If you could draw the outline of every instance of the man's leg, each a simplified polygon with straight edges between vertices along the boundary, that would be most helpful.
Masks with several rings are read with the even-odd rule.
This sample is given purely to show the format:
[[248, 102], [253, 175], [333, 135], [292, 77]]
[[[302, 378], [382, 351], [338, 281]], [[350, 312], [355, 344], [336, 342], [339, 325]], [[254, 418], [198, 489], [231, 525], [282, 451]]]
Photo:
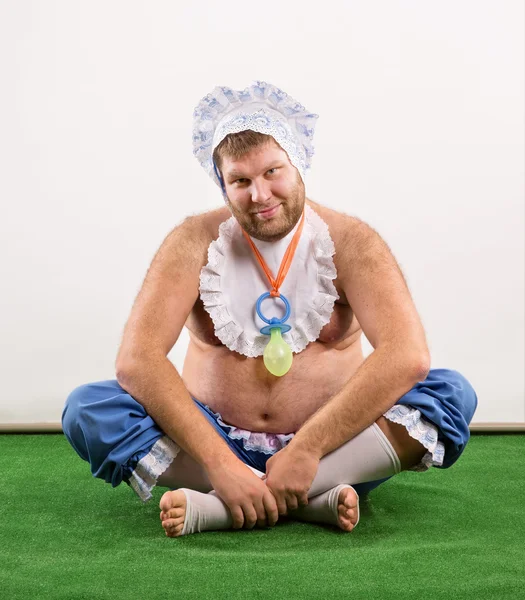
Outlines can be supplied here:
[[[355, 487], [360, 493], [366, 493], [398, 472], [415, 467], [425, 454], [432, 454], [431, 459], [438, 461], [434, 465], [448, 467], [456, 460], [464, 449], [469, 436], [468, 426], [477, 407], [477, 397], [470, 383], [459, 372], [442, 369], [431, 370], [426, 380], [417, 384], [413, 389], [400, 399], [397, 405], [385, 414], [388, 418], [380, 417], [376, 424], [340, 448], [323, 458], [309, 494], [309, 514], [303, 513], [304, 518], [333, 523], [334, 512], [338, 523], [345, 530], [343, 517], [351, 516], [348, 520], [351, 526], [358, 516], [357, 503], [357, 494], [346, 487], [334, 495], [333, 490], [341, 483], [360, 481]], [[185, 523], [187, 498], [180, 489], [175, 510], [170, 511], [169, 493], [164, 495], [161, 503], [163, 524], [168, 535], [175, 536], [208, 529], [210, 524], [216, 529], [230, 528], [231, 523], [223, 505], [221, 514], [220, 499], [211, 492], [203, 505], [203, 512], [216, 513], [217, 519], [214, 523], [195, 517], [196, 528], [192, 523]], [[376, 456], [366, 468], [361, 464], [366, 456], [355, 446], [355, 440], [368, 431], [375, 433], [378, 440], [377, 429], [383, 434], [383, 454], [375, 443]], [[341, 470], [341, 465], [353, 469], [357, 466], [358, 473]], [[445, 461], [438, 446], [444, 444]], [[323, 510], [326, 518], [319, 519]], [[372, 436], [366, 435], [368, 441], [373, 440]], [[442, 440], [438, 441], [438, 429]], [[398, 410], [400, 406], [407, 411]], [[391, 465], [387, 463], [390, 455]]]
[[[359, 485], [345, 485], [341, 482], [330, 489], [316, 495], [311, 494], [335, 481], [340, 477], [330, 464], [323, 463], [324, 458], [319, 465], [320, 477], [316, 477], [309, 494], [309, 504], [289, 513], [291, 518], [311, 522], [330, 524], [338, 527], [344, 531], [350, 532], [359, 522], [359, 494], [367, 493], [391, 477], [387, 476], [381, 479], [368, 482], [363, 482]], [[420, 463], [427, 450], [420, 442], [411, 437], [404, 426], [389, 421], [381, 416], [376, 423], [398, 458], [398, 464], [394, 466], [394, 470], [406, 470]], [[343, 446], [343, 452], [329, 461], [336, 465], [339, 460], [344, 459], [343, 454], [350, 458], [356, 452]], [[364, 447], [360, 450], [369, 453], [373, 457], [375, 452], [369, 448]], [[366, 477], [377, 477], [377, 470], [374, 474]]]
[[[310, 502], [307, 507], [290, 512], [291, 518], [334, 524], [349, 532], [357, 522], [358, 515], [356, 491], [348, 485], [334, 489], [340, 484], [364, 484], [370, 489], [381, 483], [401, 470], [401, 464], [392, 444], [387, 436], [390, 435], [397, 446], [401, 448], [405, 438], [400, 435], [397, 426], [391, 429], [385, 423], [386, 435], [377, 424], [373, 424], [351, 440], [322, 459], [309, 493]], [[231, 528], [232, 521], [226, 506], [214, 492], [203, 494], [187, 489], [181, 489], [176, 491], [168, 492], [162, 497], [160, 505], [162, 511], [160, 517], [167, 534], [172, 537], [201, 531]], [[418, 459], [422, 454], [422, 446], [414, 456], [414, 460]], [[403, 448], [404, 460], [408, 460], [409, 452]], [[250, 467], [261, 478], [264, 473]]]
[[[123, 480], [131, 486], [143, 500], [148, 500], [155, 484], [174, 488], [184, 487], [203, 492], [211, 492], [211, 485], [204, 468], [168, 438], [145, 411], [143, 407], [122, 388], [115, 379], [80, 386], [69, 395], [63, 412], [62, 421], [64, 433], [73, 447], [82, 458], [90, 463], [92, 474], [116, 486]], [[387, 428], [386, 435], [392, 438], [393, 448], [399, 448], [398, 437], [394, 436], [396, 427], [402, 434], [406, 429], [393, 423], [379, 424], [382, 429]], [[197, 401], [198, 406], [231, 446], [232, 441], [216, 422], [217, 416]], [[314, 490], [316, 494], [329, 488], [323, 489]], [[242, 448], [231, 449], [242, 453]], [[368, 476], [369, 470], [367, 466], [364, 474]], [[245, 457], [240, 457], [245, 462], [250, 463]], [[354, 479], [353, 484], [363, 477]], [[390, 467], [387, 461], [387, 472]]]
[[144, 502], [151, 498], [151, 490], [157, 484], [174, 487], [183, 486], [206, 492], [211, 490], [211, 485], [203, 468], [166, 436], [140, 404], [121, 387], [115, 379], [78, 386], [67, 398], [62, 416], [62, 423], [64, 434], [79, 456], [90, 464], [92, 475], [116, 486], [123, 481], [129, 485]]
[[204, 468], [191, 456], [181, 449], [177, 456], [166, 470], [157, 478], [157, 486], [164, 487], [168, 487], [172, 489], [187, 488], [203, 493], [207, 493], [213, 490], [206, 472]]
[[407, 430], [403, 425], [395, 423], [381, 416], [376, 422], [391, 444], [399, 459], [401, 467], [401, 471], [407, 470], [420, 463], [427, 450], [419, 441], [411, 437]]
[[[469, 438], [469, 425], [477, 406], [477, 396], [470, 383], [457, 371], [442, 369], [433, 369], [425, 380], [415, 385], [409, 392], [399, 399], [398, 403], [376, 422], [389, 441], [399, 458], [402, 470], [422, 471], [428, 469], [430, 465], [442, 468], [446, 468], [452, 465], [462, 453]], [[347, 510], [356, 507], [358, 520], [358, 500], [354, 491], [366, 493], [384, 481], [355, 485], [355, 491], [346, 487], [339, 492], [339, 502], [337, 516], [339, 526], [349, 531], [355, 518], [355, 510]], [[335, 499], [334, 489], [314, 497], [305, 509], [300, 509], [307, 520], [316, 520], [324, 508], [325, 522], [330, 522], [327, 507], [334, 511]], [[341, 515], [352, 518], [345, 522]]]
[[[205, 493], [211, 492], [212, 488], [206, 473], [202, 466], [181, 449], [178, 456], [163, 474], [157, 479], [157, 485], [175, 489], [184, 487]], [[384, 416], [375, 421], [390, 443], [395, 453], [399, 458], [401, 470], [405, 470], [420, 463], [422, 458], [426, 452], [426, 448], [418, 441], [411, 437], [404, 426], [388, 421]], [[378, 469], [377, 465], [373, 467], [377, 480], [387, 477], [392, 468], [392, 458], [387, 458], [384, 465]], [[321, 480], [311, 487], [311, 497], [327, 490], [326, 484]], [[366, 481], [369, 481], [371, 467], [367, 466], [365, 472]], [[352, 474], [354, 484], [360, 483], [356, 473]], [[384, 474], [381, 469], [387, 469]], [[329, 486], [333, 482], [333, 476]]]

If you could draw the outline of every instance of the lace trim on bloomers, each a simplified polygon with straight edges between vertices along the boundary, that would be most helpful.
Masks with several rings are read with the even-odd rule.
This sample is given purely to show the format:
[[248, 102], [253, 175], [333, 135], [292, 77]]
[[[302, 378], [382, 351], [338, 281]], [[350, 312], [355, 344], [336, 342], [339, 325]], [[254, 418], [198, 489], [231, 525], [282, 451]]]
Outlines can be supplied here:
[[423, 418], [420, 411], [410, 406], [404, 405], [395, 405], [382, 416], [393, 422], [405, 426], [410, 436], [420, 442], [428, 451], [424, 456], [419, 464], [409, 469], [411, 471], [422, 472], [427, 470], [433, 466], [441, 466], [443, 463], [445, 448], [443, 443], [438, 440], [438, 431], [436, 426]]
[[171, 464], [174, 459], [180, 451], [180, 447], [167, 436], [162, 436], [152, 447], [149, 453], [144, 456], [137, 464], [129, 480], [130, 485], [143, 502], [146, 502], [152, 498], [151, 490], [155, 487], [158, 478]]
[[205, 406], [214, 416], [219, 425], [227, 428], [231, 431], [226, 432], [229, 438], [235, 440], [242, 440], [243, 446], [245, 450], [249, 450], [261, 452], [265, 454], [273, 455], [280, 450], [285, 447], [294, 436], [294, 433], [284, 434], [277, 434], [261, 432], [254, 432], [242, 429], [224, 422], [220, 413], [215, 413], [209, 406]]
[[243, 440], [243, 445], [245, 450], [249, 450], [261, 452], [265, 454], [272, 455], [284, 448], [295, 434], [276, 434], [260, 432], [252, 432], [224, 424], [219, 418], [218, 423], [231, 428], [227, 435], [234, 440]]
[[[213, 322], [216, 336], [229, 349], [249, 357], [262, 356], [268, 341], [267, 336], [261, 335], [252, 340], [247, 337], [242, 327], [233, 320], [224, 301], [220, 280], [227, 250], [238, 224], [236, 218], [232, 217], [219, 226], [219, 237], [210, 244], [208, 251], [208, 264], [201, 270], [199, 291], [202, 301]], [[339, 296], [333, 283], [337, 273], [332, 257], [335, 253], [335, 247], [330, 235], [328, 226], [314, 210], [305, 204], [305, 220], [303, 235], [307, 233], [312, 240], [312, 246], [317, 268], [318, 291], [314, 298], [312, 306], [302, 318], [297, 319], [290, 333], [289, 342], [293, 353], [301, 352], [308, 344], [318, 338], [322, 328], [329, 322], [335, 303]]]

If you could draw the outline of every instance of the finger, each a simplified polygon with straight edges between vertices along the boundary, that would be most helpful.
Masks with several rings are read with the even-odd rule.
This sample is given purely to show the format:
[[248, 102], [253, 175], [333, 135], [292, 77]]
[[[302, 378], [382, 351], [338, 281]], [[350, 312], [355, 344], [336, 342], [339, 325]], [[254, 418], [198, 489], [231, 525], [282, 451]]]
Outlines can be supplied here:
[[284, 497], [284, 494], [276, 492], [271, 486], [268, 486], [269, 491], [270, 491], [275, 499], [279, 515], [285, 515], [287, 511], [286, 501]]
[[232, 529], [239, 529], [243, 527], [244, 521], [244, 515], [243, 511], [239, 505], [237, 505], [230, 509], [232, 520]]
[[255, 509], [252, 504], [243, 505], [244, 519], [244, 527], [247, 529], [252, 529], [255, 525], [257, 521], [257, 514]]
[[299, 505], [300, 507], [304, 507], [308, 505], [308, 496], [306, 492], [299, 496]]
[[288, 495], [286, 501], [289, 512], [290, 511], [296, 510], [298, 507], [298, 501], [296, 496], [294, 495]]
[[287, 504], [285, 499], [281, 496], [277, 497], [276, 496], [276, 501], [279, 515], [286, 515], [287, 513]]
[[263, 502], [265, 509], [267, 517], [268, 524], [271, 528], [277, 523], [279, 515], [276, 501], [272, 493], [268, 491], [263, 497]]
[[261, 528], [265, 528], [267, 525], [267, 520], [266, 513], [262, 499], [261, 501], [257, 502], [255, 506], [256, 510], [257, 518], [257, 526]]

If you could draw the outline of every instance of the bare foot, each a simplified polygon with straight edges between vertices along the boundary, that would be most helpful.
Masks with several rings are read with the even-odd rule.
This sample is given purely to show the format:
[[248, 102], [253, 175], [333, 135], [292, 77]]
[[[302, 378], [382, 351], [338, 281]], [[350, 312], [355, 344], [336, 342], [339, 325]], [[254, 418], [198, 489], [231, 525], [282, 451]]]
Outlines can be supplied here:
[[346, 532], [351, 532], [359, 522], [359, 498], [356, 492], [350, 485], [345, 484], [341, 484], [329, 490], [313, 497], [309, 499], [308, 505], [289, 512], [291, 518], [303, 521], [328, 524], [335, 526]]
[[351, 532], [355, 526], [358, 519], [358, 498], [356, 493], [352, 487], [346, 487], [339, 492], [337, 509], [338, 513], [338, 526], [344, 531]]
[[186, 512], [187, 499], [185, 493], [179, 490], [165, 492], [160, 501], [160, 506], [161, 510], [160, 517], [164, 529], [168, 537], [179, 537], [182, 533]]
[[232, 520], [230, 512], [226, 504], [212, 491], [206, 494], [186, 488], [182, 488], [167, 492], [161, 497], [160, 506], [161, 510], [160, 517], [164, 529], [168, 537], [176, 537], [206, 531], [212, 531], [228, 529], [232, 528]]

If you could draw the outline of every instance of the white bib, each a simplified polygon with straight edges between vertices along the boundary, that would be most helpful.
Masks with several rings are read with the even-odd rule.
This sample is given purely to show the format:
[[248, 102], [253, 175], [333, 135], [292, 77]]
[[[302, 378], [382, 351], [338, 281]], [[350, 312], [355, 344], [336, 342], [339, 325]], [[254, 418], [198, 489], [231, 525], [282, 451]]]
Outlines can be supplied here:
[[[208, 249], [208, 264], [202, 268], [200, 275], [200, 297], [213, 322], [216, 336], [229, 349], [249, 357], [261, 356], [270, 338], [259, 331], [266, 323], [257, 316], [256, 304], [260, 295], [271, 290], [271, 286], [254, 253], [244, 236], [236, 219], [233, 216], [219, 226], [219, 237], [211, 243]], [[310, 343], [317, 339], [321, 330], [330, 320], [335, 301], [339, 298], [333, 282], [337, 275], [332, 257], [336, 252], [326, 224], [312, 208], [305, 204], [305, 224], [291, 266], [279, 290], [290, 302], [291, 313], [286, 323], [291, 326], [292, 330], [282, 335], [294, 353], [300, 352]], [[286, 250], [300, 222], [284, 239], [274, 242], [266, 242], [251, 238], [265, 260], [274, 278], [276, 277]], [[284, 317], [285, 307], [283, 301], [277, 298], [268, 298], [261, 303], [261, 312], [267, 319]]]

